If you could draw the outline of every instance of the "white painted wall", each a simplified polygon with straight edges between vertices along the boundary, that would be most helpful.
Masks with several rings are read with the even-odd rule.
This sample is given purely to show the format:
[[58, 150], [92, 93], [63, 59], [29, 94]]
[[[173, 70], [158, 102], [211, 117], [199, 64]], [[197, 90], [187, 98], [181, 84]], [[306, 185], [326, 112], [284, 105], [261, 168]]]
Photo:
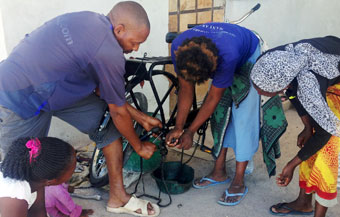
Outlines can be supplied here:
[[226, 17], [231, 20], [236, 20], [258, 3], [261, 3], [261, 8], [252, 15], [240, 25], [258, 32], [267, 42], [270, 48], [288, 43], [297, 41], [301, 39], [331, 35], [340, 37], [340, 21], [339, 16], [340, 4], [340, 0], [254, 0], [226, 0]]
[[7, 57], [7, 53], [5, 41], [3, 26], [2, 18], [1, 7], [0, 10], [0, 61], [6, 58]]

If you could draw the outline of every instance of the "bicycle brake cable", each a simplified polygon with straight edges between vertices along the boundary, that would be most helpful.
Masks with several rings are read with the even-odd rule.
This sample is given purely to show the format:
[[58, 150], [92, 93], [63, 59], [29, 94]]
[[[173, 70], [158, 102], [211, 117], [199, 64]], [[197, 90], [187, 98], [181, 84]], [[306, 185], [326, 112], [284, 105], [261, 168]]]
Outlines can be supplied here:
[[161, 172], [161, 179], [169, 198], [169, 202], [168, 203], [163, 205], [161, 204], [162, 200], [160, 196], [161, 196], [161, 191], [159, 188], [159, 192], [158, 197], [148, 194], [145, 193], [145, 186], [143, 176], [143, 159], [144, 158], [140, 157], [140, 174], [137, 182], [135, 186], [134, 192], [131, 194], [135, 194], [137, 191], [138, 186], [140, 182], [140, 180], [142, 180], [143, 188], [143, 192], [141, 195], [137, 195], [135, 196], [139, 198], [142, 197], [147, 197], [158, 201], [157, 204], [160, 207], [165, 207], [169, 206], [172, 202], [172, 199], [169, 191], [167, 186], [165, 182], [164, 175], [163, 166], [165, 155], [162, 155], [161, 166], [160, 164]]
[[[168, 203], [163, 205], [161, 204], [162, 200], [160, 196], [161, 196], [161, 191], [159, 188], [159, 192], [158, 197], [151, 195], [145, 193], [145, 186], [143, 176], [143, 159], [144, 158], [140, 157], [140, 173], [139, 177], [135, 186], [134, 192], [131, 194], [136, 194], [138, 186], [141, 180], [142, 180], [143, 187], [143, 193], [135, 197], [147, 197], [158, 201], [157, 204], [157, 205], [161, 207], [165, 207], [169, 206], [172, 202], [172, 199], [169, 191], [167, 186], [165, 182], [163, 167], [163, 162], [164, 164], [165, 159], [164, 159], [168, 152], [168, 151], [164, 144], [164, 140], [159, 140], [162, 142], [163, 142], [160, 146], [161, 161], [160, 165], [161, 173], [161, 179], [169, 198], [169, 202]], [[160, 131], [162, 132], [153, 140], [153, 142], [161, 137], [164, 133], [164, 131]], [[145, 135], [142, 137], [146, 138]], [[150, 133], [152, 131], [151, 129]]]

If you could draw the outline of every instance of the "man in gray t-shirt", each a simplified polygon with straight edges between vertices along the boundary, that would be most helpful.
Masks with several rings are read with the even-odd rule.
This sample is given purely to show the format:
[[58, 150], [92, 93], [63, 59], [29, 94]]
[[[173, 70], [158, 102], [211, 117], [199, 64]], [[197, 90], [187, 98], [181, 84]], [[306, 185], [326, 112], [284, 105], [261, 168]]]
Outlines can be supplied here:
[[[140, 44], [144, 42], [149, 34], [150, 26], [146, 11], [137, 3], [128, 1], [116, 4], [107, 16], [88, 11], [64, 14], [49, 21], [29, 34], [15, 47], [6, 60], [0, 62], [0, 141], [2, 152], [6, 153], [12, 142], [19, 137], [41, 137], [47, 135], [52, 116], [55, 116], [69, 123], [84, 133], [89, 134], [91, 139], [95, 141], [98, 147], [103, 149], [108, 169], [110, 182], [110, 197], [108, 203], [108, 211], [121, 212], [118, 208], [136, 199], [127, 194], [123, 186], [122, 171], [122, 143], [120, 137], [124, 136], [140, 156], [146, 159], [150, 158], [156, 149], [155, 145], [149, 142], [141, 142], [134, 130], [132, 119], [137, 120], [147, 131], [156, 126], [161, 127], [160, 121], [137, 110], [125, 102], [125, 90], [124, 85], [125, 63], [124, 53], [128, 53], [138, 50]], [[113, 121], [108, 127], [103, 135], [97, 135], [97, 130], [107, 106]], [[157, 205], [145, 203], [148, 211], [142, 214], [156, 214], [160, 211]], [[139, 207], [136, 212], [140, 212], [145, 208]]]

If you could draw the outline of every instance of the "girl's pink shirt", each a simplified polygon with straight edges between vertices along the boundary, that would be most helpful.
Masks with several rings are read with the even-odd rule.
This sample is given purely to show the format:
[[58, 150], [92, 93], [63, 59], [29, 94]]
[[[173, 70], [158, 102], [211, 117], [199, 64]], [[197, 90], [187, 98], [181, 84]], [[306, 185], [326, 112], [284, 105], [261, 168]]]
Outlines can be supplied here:
[[82, 211], [82, 207], [74, 203], [67, 189], [68, 189], [68, 185], [66, 184], [62, 184], [54, 186], [49, 186], [45, 187], [45, 204], [47, 212], [50, 216], [57, 217], [59, 217], [65, 215], [72, 217], [78, 217], [80, 216]]

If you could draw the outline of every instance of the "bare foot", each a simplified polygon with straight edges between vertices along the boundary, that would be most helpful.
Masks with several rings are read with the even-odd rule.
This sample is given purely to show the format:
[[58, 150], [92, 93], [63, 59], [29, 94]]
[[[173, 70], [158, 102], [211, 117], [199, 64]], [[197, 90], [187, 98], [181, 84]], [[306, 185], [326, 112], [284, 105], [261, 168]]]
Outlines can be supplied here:
[[[108, 207], [116, 208], [124, 206], [130, 199], [131, 197], [131, 195], [130, 195], [125, 192], [115, 193], [116, 194], [110, 192], [110, 197], [107, 204]], [[116, 195], [119, 195], [119, 197], [116, 197]]]
[[[148, 215], [154, 215], [156, 213], [153, 207], [150, 202], [149, 202], [147, 206], [148, 211]], [[141, 214], [143, 212], [141, 211], [143, 210], [139, 209], [134, 212]]]

